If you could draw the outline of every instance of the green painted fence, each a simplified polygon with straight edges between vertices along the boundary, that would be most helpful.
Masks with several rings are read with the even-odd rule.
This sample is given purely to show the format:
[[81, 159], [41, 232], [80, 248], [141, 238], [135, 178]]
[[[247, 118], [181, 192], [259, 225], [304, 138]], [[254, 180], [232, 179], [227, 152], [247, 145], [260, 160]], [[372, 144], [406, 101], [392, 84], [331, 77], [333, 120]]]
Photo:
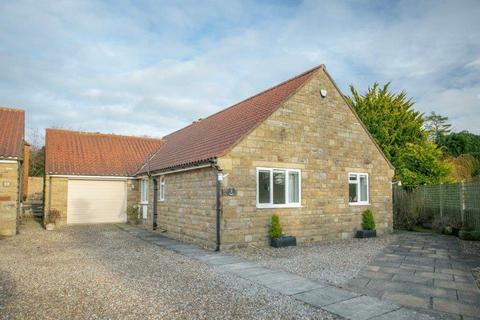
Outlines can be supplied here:
[[418, 222], [427, 221], [432, 221], [434, 226], [439, 227], [448, 225], [459, 228], [475, 229], [480, 230], [480, 181], [451, 184], [431, 185], [421, 186], [413, 190], [406, 190], [396, 184], [393, 189], [394, 209], [394, 222], [396, 227], [408, 227]]

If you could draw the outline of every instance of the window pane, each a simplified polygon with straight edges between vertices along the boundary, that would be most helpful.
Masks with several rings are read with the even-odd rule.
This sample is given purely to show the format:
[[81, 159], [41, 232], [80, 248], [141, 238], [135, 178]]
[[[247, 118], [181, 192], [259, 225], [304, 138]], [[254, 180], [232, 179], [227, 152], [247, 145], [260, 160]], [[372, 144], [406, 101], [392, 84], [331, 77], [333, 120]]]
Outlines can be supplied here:
[[289, 202], [292, 203], [299, 203], [299, 177], [298, 172], [289, 172]]
[[148, 199], [148, 180], [142, 180], [141, 183], [141, 200], [142, 202], [146, 202]]
[[368, 187], [367, 176], [363, 175], [361, 175], [360, 178], [360, 200], [365, 202], [368, 201]]
[[259, 203], [270, 203], [270, 172], [268, 171], [259, 171], [258, 181], [258, 185]]
[[357, 188], [357, 184], [355, 183], [349, 183], [349, 202], [353, 203], [354, 202], [358, 202]]
[[349, 175], [349, 180], [352, 182], [357, 181], [357, 175], [351, 174], [353, 175]]
[[274, 171], [273, 176], [273, 203], [276, 204], [285, 204], [285, 190], [286, 192], [285, 185], [285, 171]]

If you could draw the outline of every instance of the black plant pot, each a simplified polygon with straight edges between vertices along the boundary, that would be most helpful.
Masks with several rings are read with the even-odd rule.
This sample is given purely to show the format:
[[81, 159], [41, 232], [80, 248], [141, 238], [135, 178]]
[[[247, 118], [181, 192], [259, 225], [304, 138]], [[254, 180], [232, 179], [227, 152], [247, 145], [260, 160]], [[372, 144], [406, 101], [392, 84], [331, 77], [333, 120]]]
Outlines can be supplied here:
[[356, 233], [356, 238], [369, 238], [376, 237], [376, 230], [358, 230]]
[[279, 247], [296, 246], [296, 237], [292, 236], [281, 236], [283, 237], [275, 238], [271, 238], [271, 239], [270, 243], [272, 247], [279, 248]]

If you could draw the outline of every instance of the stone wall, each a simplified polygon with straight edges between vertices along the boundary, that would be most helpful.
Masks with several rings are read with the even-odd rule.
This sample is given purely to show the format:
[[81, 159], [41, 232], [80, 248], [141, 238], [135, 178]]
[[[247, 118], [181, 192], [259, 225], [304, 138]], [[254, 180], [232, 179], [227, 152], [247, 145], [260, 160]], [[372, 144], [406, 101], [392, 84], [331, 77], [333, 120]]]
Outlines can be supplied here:
[[28, 189], [27, 200], [40, 200], [44, 197], [43, 196], [44, 178], [42, 177], [28, 177]]
[[45, 179], [44, 206], [44, 224], [48, 218], [49, 209], [57, 209], [60, 213], [61, 219], [57, 223], [58, 225], [62, 225], [67, 223], [67, 211], [68, 189], [68, 178], [58, 177], [50, 177], [48, 174]]
[[[392, 231], [392, 197], [391, 182], [393, 175], [393, 170], [371, 140], [364, 128], [323, 70], [319, 70], [307, 83], [280, 108], [235, 147], [226, 156], [219, 159], [220, 166], [228, 176], [224, 182], [224, 187], [232, 186], [236, 188], [238, 195], [230, 197], [223, 195], [222, 246], [266, 245], [268, 241], [268, 229], [272, 213], [279, 214], [285, 233], [296, 236], [299, 243], [332, 239], [350, 238], [361, 225], [361, 213], [369, 207], [374, 213], [379, 234]], [[256, 207], [256, 167], [287, 168], [301, 169], [301, 208], [289, 208], [261, 209]], [[369, 173], [370, 205], [350, 205], [348, 199], [348, 172]], [[326, 89], [328, 93], [325, 98], [321, 98], [319, 89]]]
[[13, 162], [0, 162], [0, 236], [9, 236], [17, 234], [17, 224], [19, 216], [20, 201], [19, 196], [19, 181], [20, 177], [19, 172], [19, 166], [18, 162], [11, 161]]
[[[157, 223], [159, 232], [164, 232], [167, 236], [187, 242], [197, 243], [202, 246], [210, 248], [214, 248], [216, 244], [216, 185], [215, 174], [212, 168], [204, 168], [200, 169], [169, 174], [165, 175], [165, 199], [163, 202], [157, 201]], [[152, 226], [153, 222], [153, 201], [154, 197], [153, 192], [154, 185], [152, 177], [149, 184], [150, 189], [149, 196], [148, 218], [145, 225]]]

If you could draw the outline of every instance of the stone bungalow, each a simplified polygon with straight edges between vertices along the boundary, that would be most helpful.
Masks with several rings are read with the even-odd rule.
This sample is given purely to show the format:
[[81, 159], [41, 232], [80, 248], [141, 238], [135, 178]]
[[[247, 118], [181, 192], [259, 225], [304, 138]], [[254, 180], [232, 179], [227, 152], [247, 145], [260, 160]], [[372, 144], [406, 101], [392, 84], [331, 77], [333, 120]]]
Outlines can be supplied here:
[[141, 209], [147, 218], [145, 224], [174, 238], [212, 248], [245, 246], [250, 244], [263, 245], [268, 244], [268, 229], [272, 214], [279, 214], [285, 233], [296, 236], [299, 243], [324, 240], [350, 238], [361, 225], [361, 213], [368, 208], [373, 209], [379, 235], [392, 230], [392, 192], [391, 185], [394, 169], [327, 72], [325, 67], [321, 65], [184, 128], [164, 137], [165, 142], [136, 175], [141, 179]]
[[[102, 146], [92, 144], [88, 149], [62, 140], [67, 131], [47, 130], [47, 179], [46, 206], [60, 209], [68, 222], [75, 223], [68, 216], [91, 215], [85, 222], [103, 222], [94, 216], [99, 214], [98, 206], [106, 206], [101, 189], [88, 193], [89, 185], [78, 181], [99, 181], [100, 177], [120, 177], [126, 181], [126, 191], [116, 193], [124, 203], [137, 203], [145, 227], [156, 230], [174, 238], [212, 248], [268, 244], [268, 229], [272, 214], [279, 214], [285, 233], [296, 236], [299, 243], [324, 240], [350, 238], [361, 225], [361, 213], [368, 208], [373, 209], [379, 235], [392, 230], [392, 188], [393, 168], [323, 66], [321, 65], [164, 137], [141, 152], [134, 148], [127, 148], [121, 156], [109, 157], [110, 151]], [[111, 159], [127, 161], [134, 153], [138, 164], [153, 150], [157, 151], [137, 170], [120, 170], [109, 172]], [[97, 135], [75, 133], [94, 139]], [[81, 204], [89, 197], [88, 205]], [[72, 167], [72, 163], [83, 163]]]
[[21, 210], [21, 203], [23, 199], [22, 195], [26, 190], [23, 177], [28, 177], [28, 144], [26, 144], [24, 139], [25, 125], [25, 111], [18, 109], [6, 108], [0, 107], [0, 236], [8, 236], [17, 234]]
[[138, 186], [134, 175], [143, 164], [147, 156], [157, 150], [162, 145], [162, 140], [148, 138], [52, 129], [46, 129], [46, 135], [45, 186], [44, 191], [44, 217], [47, 218], [50, 210], [58, 210], [60, 214], [60, 220], [57, 224], [113, 223], [126, 221], [126, 208], [128, 204], [137, 205]]

